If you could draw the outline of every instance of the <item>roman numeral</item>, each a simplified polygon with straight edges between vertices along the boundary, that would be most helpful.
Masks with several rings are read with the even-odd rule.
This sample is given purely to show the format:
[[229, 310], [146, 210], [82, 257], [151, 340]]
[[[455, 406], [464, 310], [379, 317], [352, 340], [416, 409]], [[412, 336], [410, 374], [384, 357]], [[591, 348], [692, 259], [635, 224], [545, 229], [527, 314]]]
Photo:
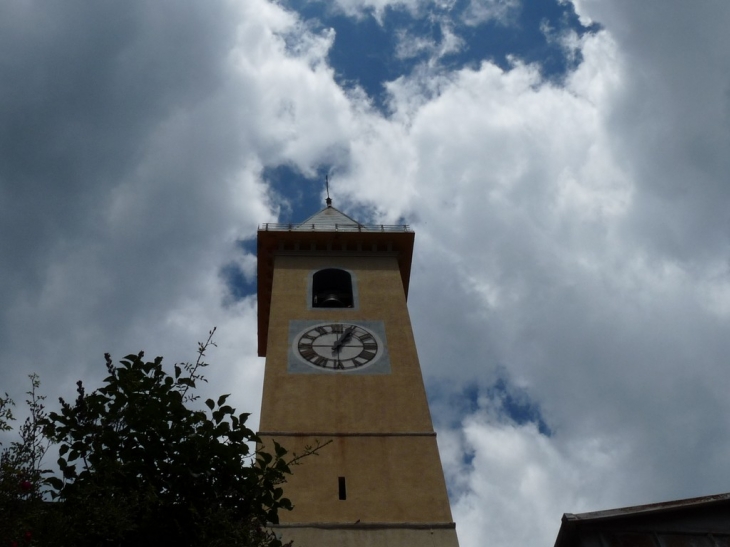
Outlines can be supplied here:
[[332, 327], [332, 332], [338, 334], [342, 333], [343, 331], [343, 325], [341, 324], [333, 324]]
[[374, 352], [370, 351], [364, 349], [358, 356], [359, 357], [368, 360], [370, 360], [375, 357], [376, 354]]
[[373, 336], [368, 333], [362, 334], [364, 335], [358, 336], [358, 337], [363, 344], [370, 343], [375, 343]]
[[325, 327], [320, 326], [313, 328], [320, 334], [318, 335], [323, 335], [328, 333], [328, 332]]
[[376, 343], [374, 341], [372, 342], [363, 343], [363, 349], [366, 350], [370, 351], [377, 352], [378, 347]]
[[317, 356], [317, 353], [310, 347], [304, 347], [304, 348], [300, 345], [299, 347], [300, 355], [304, 358], [311, 361], [313, 357]]
[[316, 365], [327, 369], [327, 365], [328, 359], [324, 357], [320, 356], [319, 356], [312, 362]]

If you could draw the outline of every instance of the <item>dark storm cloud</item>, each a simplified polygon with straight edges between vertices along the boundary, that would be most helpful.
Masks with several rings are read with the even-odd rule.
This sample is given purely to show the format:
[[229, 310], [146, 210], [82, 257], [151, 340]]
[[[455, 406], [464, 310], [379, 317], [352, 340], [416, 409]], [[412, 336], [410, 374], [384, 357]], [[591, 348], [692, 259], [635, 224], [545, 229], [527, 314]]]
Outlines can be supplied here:
[[[188, 282], [207, 265], [194, 263], [211, 236], [209, 228], [222, 217], [211, 212], [227, 199], [223, 184], [240, 168], [244, 155], [219, 94], [230, 74], [228, 53], [234, 48], [238, 13], [226, 2], [70, 2], [5, 2], [0, 5], [0, 246], [3, 258], [0, 267], [0, 345], [6, 348], [4, 370], [18, 383], [21, 375], [67, 358], [56, 353], [67, 352], [92, 358], [115, 336], [121, 340], [140, 319], [164, 315], [178, 285]], [[57, 373], [79, 374], [70, 367]]]
[[261, 178], [266, 167], [286, 162], [305, 173], [340, 145], [350, 117], [350, 103], [333, 81], [323, 61], [332, 38], [326, 32], [311, 34], [293, 14], [265, 0], [223, 1], [133, 2], [4, 3], [0, 8], [0, 242], [0, 348], [0, 384], [19, 398], [26, 374], [37, 370], [54, 395], [72, 396], [74, 381], [101, 376], [105, 350], [117, 357], [141, 349], [165, 355], [167, 360], [190, 359], [197, 343], [214, 325], [227, 365], [215, 384], [223, 391], [239, 378], [247, 379], [232, 397], [248, 400], [246, 410], [257, 411], [261, 365], [255, 354], [255, 300], [250, 293], [233, 303], [224, 284], [225, 265], [237, 264], [250, 274], [253, 258], [235, 242], [252, 236], [259, 221], [276, 219], [277, 206]]
[[204, 7], [192, 2], [176, 2], [173, 10], [162, 8], [167, 3], [131, 2], [78, 2], [4, 3], [0, 9], [0, 148], [2, 155], [0, 174], [2, 232], [8, 269], [4, 268], [5, 282], [17, 287], [35, 278], [37, 288], [45, 269], [43, 265], [59, 241], [85, 229], [102, 229], [109, 188], [119, 185], [135, 169], [150, 143], [151, 130], [178, 108], [183, 108], [207, 93], [222, 76], [221, 67], [232, 32], [221, 4], [213, 2]]
[[653, 1], [637, 3], [622, 1], [609, 5], [588, 1], [582, 3], [591, 16], [605, 22], [620, 43], [627, 62], [626, 86], [611, 120], [613, 126], [620, 129], [621, 141], [616, 140], [639, 183], [635, 206], [637, 210], [629, 229], [658, 254], [675, 256], [690, 266], [694, 260], [704, 261], [720, 252], [725, 252], [726, 235], [730, 229], [730, 198], [728, 174], [730, 170], [730, 59], [727, 40], [727, 22], [730, 17], [730, 6], [722, 2], [703, 2], [695, 4]]
[[[423, 368], [436, 396], [435, 419], [445, 426], [440, 435], [463, 546], [551, 544], [560, 514], [725, 490], [729, 431], [725, 362], [730, 305], [728, 274], [728, 49], [725, 5], [576, 1], [578, 15], [592, 17], [604, 30], [551, 35], [552, 45], [581, 61], [567, 67], [564, 81], [546, 80], [540, 66], [515, 61], [497, 66], [486, 53], [457, 69], [407, 71], [383, 83], [392, 111], [383, 117], [360, 88], [341, 89], [327, 57], [338, 29], [311, 30], [293, 14], [266, 0], [186, 2], [6, 2], [0, 6], [0, 342], [0, 390], [22, 391], [24, 373], [40, 370], [51, 395], [73, 396], [73, 381], [103, 369], [102, 352], [160, 351], [169, 359], [187, 358], [210, 327], [219, 325], [219, 348], [210, 360], [230, 362], [212, 392], [259, 396], [261, 364], [255, 356], [255, 301], [248, 293], [235, 303], [222, 286], [231, 271], [254, 272], [250, 248], [234, 244], [252, 236], [257, 222], [276, 220], [278, 204], [334, 165], [336, 205], [371, 212], [377, 222], [408, 221], [418, 230], [410, 300]], [[386, 10], [387, 0], [352, 0], [341, 3], [353, 12]], [[273, 174], [285, 164], [292, 185], [277, 184]], [[425, 14], [432, 1], [399, 3]], [[267, 178], [285, 197], [269, 193], [261, 178]]]

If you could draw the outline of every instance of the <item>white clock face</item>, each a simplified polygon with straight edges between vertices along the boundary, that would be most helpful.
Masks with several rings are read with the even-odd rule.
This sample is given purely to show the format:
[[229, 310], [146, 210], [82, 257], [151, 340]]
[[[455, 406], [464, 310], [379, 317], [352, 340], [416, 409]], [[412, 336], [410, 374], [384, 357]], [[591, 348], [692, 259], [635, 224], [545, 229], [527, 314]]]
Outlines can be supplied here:
[[344, 371], [361, 369], [370, 365], [379, 360], [383, 353], [384, 347], [376, 333], [361, 325], [335, 322], [336, 323], [324, 323], [308, 327], [294, 337], [292, 350], [297, 357], [312, 367], [334, 371]]

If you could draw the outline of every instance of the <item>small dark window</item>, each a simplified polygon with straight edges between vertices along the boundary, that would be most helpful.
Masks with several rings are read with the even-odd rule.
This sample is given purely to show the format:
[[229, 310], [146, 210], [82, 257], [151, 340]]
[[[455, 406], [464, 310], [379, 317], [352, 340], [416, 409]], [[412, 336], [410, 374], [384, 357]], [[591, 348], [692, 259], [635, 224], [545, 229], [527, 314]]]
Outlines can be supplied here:
[[338, 477], [339, 496], [339, 500], [346, 500], [346, 486], [345, 477]]
[[351, 275], [345, 270], [331, 268], [318, 271], [313, 275], [312, 294], [312, 307], [319, 308], [346, 308], [353, 307], [353, 295]]

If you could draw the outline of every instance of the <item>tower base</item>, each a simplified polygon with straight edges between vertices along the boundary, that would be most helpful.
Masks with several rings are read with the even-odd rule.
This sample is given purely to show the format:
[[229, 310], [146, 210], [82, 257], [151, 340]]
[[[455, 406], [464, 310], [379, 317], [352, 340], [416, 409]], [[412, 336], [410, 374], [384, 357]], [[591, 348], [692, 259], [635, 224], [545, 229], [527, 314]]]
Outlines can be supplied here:
[[295, 547], [459, 547], [454, 523], [413, 524], [407, 523], [359, 523], [355, 524], [327, 523], [317, 524], [288, 524], [271, 526], [284, 543], [293, 540]]

